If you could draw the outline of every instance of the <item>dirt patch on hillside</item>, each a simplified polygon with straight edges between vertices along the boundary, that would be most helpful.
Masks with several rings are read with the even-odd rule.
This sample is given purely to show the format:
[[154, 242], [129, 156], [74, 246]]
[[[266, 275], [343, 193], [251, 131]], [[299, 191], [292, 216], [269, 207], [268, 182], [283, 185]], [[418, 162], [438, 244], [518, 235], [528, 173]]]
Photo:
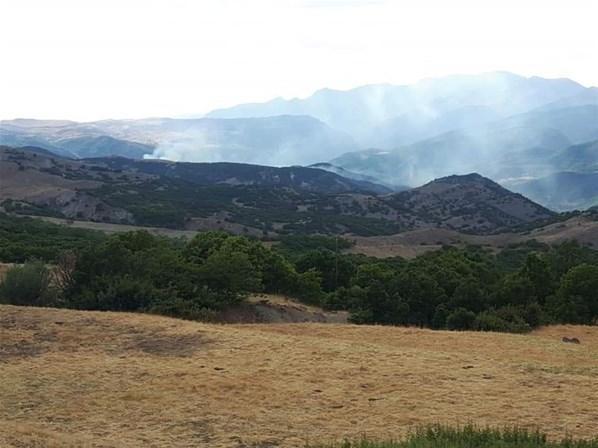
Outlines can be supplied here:
[[251, 296], [247, 302], [230, 308], [219, 314], [218, 321], [225, 323], [299, 323], [306, 322], [329, 323], [348, 323], [349, 313], [344, 311], [325, 311], [318, 307], [307, 305], [288, 298], [283, 296], [267, 294]]
[[160, 356], [185, 357], [190, 356], [206, 342], [202, 336], [197, 334], [175, 335], [169, 335], [159, 332], [155, 333], [147, 333], [140, 335], [136, 335], [133, 339], [132, 343], [125, 348], [128, 350], [139, 350], [146, 354]]

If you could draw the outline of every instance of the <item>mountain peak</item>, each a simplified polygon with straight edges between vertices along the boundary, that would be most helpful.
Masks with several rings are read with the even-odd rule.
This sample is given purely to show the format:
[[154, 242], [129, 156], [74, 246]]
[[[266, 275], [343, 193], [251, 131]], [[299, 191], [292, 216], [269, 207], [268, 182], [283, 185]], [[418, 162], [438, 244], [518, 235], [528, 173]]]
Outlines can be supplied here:
[[494, 183], [492, 180], [478, 173], [474, 172], [470, 173], [461, 175], [452, 175], [439, 178], [430, 182], [433, 183], [449, 183], [453, 184], [462, 183], [479, 182], [481, 181]]
[[438, 226], [469, 233], [493, 233], [500, 232], [533, 222], [550, 218], [555, 214], [549, 210], [519, 194], [511, 192], [493, 181], [477, 173], [471, 173], [464, 175], [452, 175], [434, 180], [422, 186], [393, 195], [393, 203], [397, 208], [419, 216], [426, 216], [428, 221], [436, 223]]

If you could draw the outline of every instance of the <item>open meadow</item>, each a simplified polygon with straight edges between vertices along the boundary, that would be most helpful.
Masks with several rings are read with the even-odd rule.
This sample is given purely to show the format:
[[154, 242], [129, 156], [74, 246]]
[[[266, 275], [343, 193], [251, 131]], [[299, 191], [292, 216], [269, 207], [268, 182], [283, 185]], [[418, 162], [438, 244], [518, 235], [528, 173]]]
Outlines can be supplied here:
[[[598, 434], [598, 327], [558, 326], [543, 328], [526, 335], [435, 331], [410, 328], [307, 323], [293, 324], [214, 325], [141, 314], [93, 312], [0, 306], [0, 447], [56, 447], [79, 446], [104, 447], [170, 446], [185, 447], [295, 447], [361, 437], [388, 438], [400, 436], [422, 423], [535, 426], [552, 437], [571, 435], [587, 439]], [[561, 337], [579, 337], [581, 344], [564, 344]]]

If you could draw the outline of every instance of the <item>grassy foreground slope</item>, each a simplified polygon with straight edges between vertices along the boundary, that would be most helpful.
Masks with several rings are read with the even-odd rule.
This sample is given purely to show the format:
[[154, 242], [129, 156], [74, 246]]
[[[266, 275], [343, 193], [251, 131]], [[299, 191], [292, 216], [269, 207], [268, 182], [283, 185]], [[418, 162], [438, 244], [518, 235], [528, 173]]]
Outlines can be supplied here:
[[[114, 447], [160, 446], [195, 447], [295, 447], [361, 437], [397, 438], [421, 423], [536, 426], [551, 437], [575, 436], [589, 438], [598, 434], [598, 408], [594, 399], [598, 384], [598, 327], [559, 326], [542, 329], [527, 335], [433, 331], [408, 328], [310, 324], [264, 325], [213, 325], [140, 314], [89, 312], [0, 306], [0, 446], [91, 446]], [[581, 339], [580, 345], [561, 343], [562, 335]]]

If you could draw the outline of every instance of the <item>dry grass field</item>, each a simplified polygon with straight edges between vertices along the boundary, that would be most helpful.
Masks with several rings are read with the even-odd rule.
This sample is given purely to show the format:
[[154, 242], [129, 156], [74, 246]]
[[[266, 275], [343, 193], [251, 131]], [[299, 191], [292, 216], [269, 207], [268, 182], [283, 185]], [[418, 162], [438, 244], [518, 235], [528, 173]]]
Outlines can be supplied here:
[[[528, 335], [438, 332], [417, 329], [326, 324], [211, 325], [147, 315], [91, 312], [0, 306], [0, 447], [159, 447], [304, 447], [305, 443], [360, 436], [385, 437], [398, 436], [419, 423], [433, 422], [536, 426], [553, 436], [589, 437], [598, 434], [598, 327], [549, 327]], [[561, 343], [561, 336], [579, 337], [581, 345]]]

